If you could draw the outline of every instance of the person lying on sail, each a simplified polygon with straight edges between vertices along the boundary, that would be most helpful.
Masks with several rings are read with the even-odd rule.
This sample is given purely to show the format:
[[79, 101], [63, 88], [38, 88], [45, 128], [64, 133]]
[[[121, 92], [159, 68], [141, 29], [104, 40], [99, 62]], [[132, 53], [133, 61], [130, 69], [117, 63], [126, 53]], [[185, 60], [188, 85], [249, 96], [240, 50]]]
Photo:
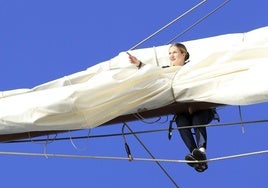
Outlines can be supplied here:
[[[194, 128], [195, 138], [194, 137], [191, 128], [179, 128], [184, 127], [198, 125], [202, 125], [209, 124], [213, 119], [216, 114], [215, 109], [196, 110], [193, 105], [189, 105], [188, 112], [181, 113], [176, 115], [175, 120], [180, 134], [182, 139], [191, 153], [186, 155], [185, 160], [192, 161], [203, 161], [207, 159], [206, 157], [207, 139], [207, 134], [206, 127], [198, 127]], [[186, 64], [189, 60], [190, 55], [184, 45], [180, 43], [174, 43], [169, 48], [169, 58], [171, 66], [182, 66]], [[205, 171], [209, 167], [205, 161], [201, 163], [187, 163], [192, 167], [194, 167], [196, 171], [201, 172]], [[139, 70], [144, 64], [134, 56], [127, 52], [129, 56], [130, 63], [135, 64]], [[166, 68], [166, 66], [162, 68]]]

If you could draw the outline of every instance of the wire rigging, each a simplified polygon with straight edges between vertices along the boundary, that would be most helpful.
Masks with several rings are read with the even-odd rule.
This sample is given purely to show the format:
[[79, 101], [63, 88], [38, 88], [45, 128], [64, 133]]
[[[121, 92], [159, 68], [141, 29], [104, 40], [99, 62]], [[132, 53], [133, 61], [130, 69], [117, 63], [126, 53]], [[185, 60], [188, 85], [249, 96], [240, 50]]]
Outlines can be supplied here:
[[146, 151], [150, 156], [151, 158], [155, 160], [156, 163], [164, 173], [171, 181], [174, 185], [175, 187], [179, 188], [179, 187], [175, 181], [169, 174], [166, 170], [160, 163], [161, 162], [157, 161], [153, 154], [149, 151], [149, 150], [143, 143], [139, 138], [128, 125], [124, 122], [124, 126], [126, 126], [136, 139]]
[[156, 35], [173, 24], [174, 23], [176, 22], [194, 10], [206, 2], [206, 0], [204, 0], [202, 1], [182, 14], [164, 26], [162, 27], [158, 30], [143, 40], [132, 47], [128, 50], [128, 51], [136, 49], [136, 48]]
[[[185, 127], [177, 127], [171, 129], [174, 130], [175, 130], [187, 128], [208, 127], [219, 127], [230, 126], [241, 125], [241, 121], [236, 122], [218, 123], [213, 124], [203, 125], [197, 125]], [[71, 138], [69, 137], [60, 137], [62, 138], [57, 137], [56, 139], [56, 137], [52, 139], [46, 138], [48, 139], [33, 139], [17, 140], [5, 142], [6, 143], [25, 143], [30, 142], [37, 143], [41, 142], [42, 143], [46, 141], [46, 140], [59, 141], [69, 140]], [[73, 135], [72, 140], [81, 139], [89, 139], [98, 138], [113, 137], [122, 136], [122, 132], [120, 133], [103, 134], [95, 135], [78, 136], [74, 136]], [[169, 131], [169, 128], [162, 128], [160, 129], [153, 129], [140, 131], [136, 131], [133, 133], [138, 134], [147, 134], [151, 133], [164, 132]], [[262, 119], [264, 120], [259, 120], [243, 121], [243, 123], [244, 125], [249, 124], [253, 124], [268, 123], [268, 119]], [[124, 135], [132, 135], [132, 133], [124, 133]]]
[[130, 149], [128, 144], [127, 143], [125, 134], [124, 130], [127, 124], [125, 123], [123, 123], [122, 130], [122, 134], [124, 141], [125, 148], [127, 155], [129, 159], [129, 161], [132, 161], [133, 159], [133, 157], [132, 157]]
[[[125, 157], [108, 156], [86, 155], [75, 155], [71, 154], [47, 153], [46, 154], [42, 153], [21, 152], [20, 152], [19, 152], [0, 151], [0, 155], [7, 155], [22, 156], [26, 156], [45, 157], [59, 157], [66, 158], [95, 159], [115, 160], [129, 160], [129, 158]], [[219, 157], [207, 159], [206, 162], [212, 162], [237, 158], [247, 157], [252, 156], [267, 154], [268, 154], [268, 150], [261, 150], [259, 151], [251, 152], [238, 154]], [[134, 161], [154, 162], [156, 161], [160, 162], [173, 163], [189, 163], [189, 161], [176, 159], [170, 159], [150, 158], [134, 157], [133, 160]]]
[[201, 18], [199, 19], [183, 31], [178, 34], [168, 41], [167, 44], [169, 44], [173, 42], [180, 37], [190, 30], [195, 26], [200, 23], [214, 13], [228, 3], [231, 0], [227, 0], [225, 1], [210, 12]]

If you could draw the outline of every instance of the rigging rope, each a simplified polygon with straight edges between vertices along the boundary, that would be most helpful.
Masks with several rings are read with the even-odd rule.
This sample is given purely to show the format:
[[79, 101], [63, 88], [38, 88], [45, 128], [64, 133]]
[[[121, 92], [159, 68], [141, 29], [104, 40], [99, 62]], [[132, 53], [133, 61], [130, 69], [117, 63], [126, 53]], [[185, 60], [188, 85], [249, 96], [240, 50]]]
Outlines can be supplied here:
[[238, 107], [239, 111], [239, 115], [242, 128], [242, 133], [244, 134], [245, 133], [245, 129], [243, 121], [242, 114], [241, 106], [239, 105]]
[[142, 44], [150, 39], [154, 36], [170, 26], [171, 25], [186, 15], [191, 12], [195, 9], [199, 7], [201, 5], [207, 1], [205, 0], [203, 0], [203, 1], [199, 3], [179, 16], [164, 26], [162, 27], [158, 30], [140, 42], [134, 46], [129, 49], [128, 51], [134, 50], [135, 49]]
[[28, 133], [28, 136], [30, 140], [30, 142], [32, 142], [36, 144], [43, 144], [44, 146], [43, 152], [47, 159], [48, 157], [46, 156], [47, 150], [47, 145], [53, 142], [54, 142], [57, 137], [58, 134], [55, 134], [54, 138], [50, 139], [50, 135], [48, 134], [46, 135], [47, 139], [40, 140], [36, 140], [32, 139], [31, 134], [32, 133]]
[[[149, 150], [142, 142], [139, 138], [126, 123], [124, 123], [124, 127], [125, 125], [133, 135], [141, 145], [151, 157], [151, 158], [155, 160], [156, 159], [154, 156]], [[179, 188], [179, 187], [172, 177], [169, 174], [165, 169], [159, 162], [159, 161], [156, 160], [155, 163], [156, 161], [156, 163], [165, 174], [175, 186], [175, 187]], [[133, 161], [133, 156], [132, 159]]]
[[[187, 128], [208, 127], [230, 126], [235, 125], [241, 125], [241, 121], [238, 122], [222, 123], [209, 124], [205, 125], [197, 125], [185, 127], [180, 127], [172, 128], [172, 130], [175, 130]], [[28, 140], [30, 139], [12, 141], [4, 142], [5, 143], [17, 143], [34, 142], [32, 143], [39, 142], [44, 142], [48, 140], [59, 141], [65, 140], [69, 140], [71, 138], [67, 137], [60, 137], [62, 138], [44, 139], [34, 139]], [[115, 133], [111, 134], [93, 135], [91, 135], [72, 137], [72, 140], [79, 139], [101, 138], [108, 137], [122, 136], [122, 133]], [[138, 134], [144, 134], [160, 132], [164, 132], [169, 130], [169, 128], [163, 128], [161, 129], [155, 129], [140, 131], [136, 131], [133, 133]], [[268, 123], [268, 119], [263, 119], [265, 120], [257, 120], [247, 121], [243, 121], [243, 124], [251, 124], [264, 123]], [[132, 133], [123, 133], [126, 135], [132, 135]]]
[[[79, 155], [63, 154], [59, 154], [45, 153], [47, 154], [41, 153], [21, 152], [14, 152], [0, 151], [0, 155], [6, 155], [25, 156], [45, 157], [56, 157], [71, 158], [75, 158], [94, 159], [99, 159], [118, 160], [129, 160], [129, 158], [125, 157], [108, 156], [86, 155]], [[219, 157], [207, 159], [206, 162], [212, 162], [217, 161], [230, 159], [239, 158], [250, 156], [265, 154], [268, 154], [268, 150], [263, 150], [259, 151], [244, 153]], [[190, 161], [175, 159], [169, 159], [151, 158], [133, 157], [133, 161], [137, 161], [154, 162], [159, 161], [157, 162], [177, 163], [189, 163]]]
[[134, 160], [133, 159], [133, 157], [132, 157], [130, 149], [128, 144], [127, 143], [126, 136], [125, 135], [124, 128], [125, 128], [127, 124], [125, 122], [122, 127], [122, 134], [124, 141], [125, 149], [127, 153], [129, 160], [130, 161]]
[[191, 29], [195, 26], [200, 23], [208, 17], [214, 13], [221, 8], [231, 0], [227, 0], [225, 1], [213, 10], [201, 18], [199, 19], [183, 31], [178, 34], [169, 41], [166, 43], [169, 44], [173, 42], [178, 38], [180, 37]]
[[79, 149], [75, 143], [74, 144], [73, 137], [71, 135], [71, 131], [69, 131], [70, 137], [69, 136], [70, 140], [70, 141], [72, 145], [76, 150], [83, 151], [87, 149], [88, 148], [89, 138], [91, 131], [91, 129], [88, 129], [88, 134], [86, 140], [86, 142], [84, 146], [80, 148]]

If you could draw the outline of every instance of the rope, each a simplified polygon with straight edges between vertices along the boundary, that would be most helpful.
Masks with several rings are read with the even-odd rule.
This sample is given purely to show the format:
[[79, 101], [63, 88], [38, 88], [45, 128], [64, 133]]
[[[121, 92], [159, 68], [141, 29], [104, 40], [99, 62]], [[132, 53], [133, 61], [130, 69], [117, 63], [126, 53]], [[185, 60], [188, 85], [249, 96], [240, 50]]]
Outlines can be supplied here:
[[239, 115], [242, 128], [242, 134], [245, 134], [245, 129], [243, 121], [242, 112], [240, 104], [238, 107], [239, 111]]
[[154, 48], [154, 53], [155, 57], [154, 55], [154, 61], [155, 61], [157, 66], [159, 66], [159, 63], [156, 50], [156, 47], [154, 45], [153, 50]]
[[125, 125], [133, 135], [142, 146], [151, 157], [151, 158], [155, 160], [156, 163], [164, 173], [170, 180], [175, 186], [175, 187], [179, 188], [179, 187], [172, 177], [169, 174], [161, 164], [156, 159], [154, 156], [149, 150], [142, 142], [138, 137], [126, 123], [124, 123], [124, 127]]
[[[241, 125], [241, 123], [240, 121], [238, 122], [225, 123], [221, 123], [202, 125], [197, 125], [184, 127], [180, 127], [172, 128], [172, 130], [177, 130], [187, 128], [207, 127], [229, 126], [236, 125]], [[75, 139], [99, 138], [110, 137], [122, 136], [122, 133], [114, 133], [112, 134], [93, 135], [92, 135], [72, 137], [73, 141]], [[160, 129], [156, 129], [141, 131], [137, 131], [133, 133], [137, 134], [144, 134], [160, 132], [168, 131], [168, 128], [164, 128]], [[38, 139], [32, 140], [26, 139], [28, 140], [20, 140], [5, 142], [3, 143], [15, 143], [36, 142], [46, 141], [48, 139]], [[268, 123], [268, 119], [267, 120], [263, 120], [245, 121], [242, 123], [246, 124], [251, 124], [264, 123]], [[63, 137], [61, 138], [54, 138], [53, 141], [57, 141], [68, 140], [71, 138], [67, 137]], [[123, 133], [126, 135], [132, 135], [132, 133]]]
[[180, 33], [178, 34], [169, 41], [166, 43], [169, 44], [171, 43], [175, 40], [180, 37], [191, 29], [195, 26], [200, 23], [212, 14], [221, 8], [231, 0], [227, 0], [221, 4], [213, 10], [201, 18], [199, 19], [194, 23], [190, 26]]
[[44, 146], [43, 152], [47, 159], [46, 152], [47, 154], [47, 148], [48, 144], [50, 144], [54, 142], [57, 137], [57, 134], [55, 134], [54, 138], [50, 139], [50, 135], [46, 135], [47, 138], [42, 140], [36, 141], [38, 140], [33, 140], [30, 133], [28, 133], [28, 136], [30, 140], [30, 142], [32, 142], [36, 144], [43, 144]]
[[79, 151], [83, 151], [87, 149], [88, 147], [89, 142], [89, 138], [91, 131], [91, 129], [89, 129], [88, 132], [88, 134], [86, 138], [86, 141], [84, 146], [80, 148], [79, 149], [75, 143], [74, 144], [73, 137], [71, 135], [71, 131], [69, 131], [70, 137], [70, 141], [72, 145], [75, 149]]
[[125, 122], [122, 127], [122, 134], [124, 142], [126, 152], [128, 156], [129, 161], [132, 161], [133, 159], [133, 157], [132, 157], [130, 149], [128, 144], [127, 143], [126, 136], [125, 135], [124, 128], [125, 128], [127, 124]]
[[207, 1], [205, 0], [203, 0], [203, 1], [199, 3], [190, 9], [185, 12], [181, 15], [176, 18], [161, 28], [146, 38], [134, 46], [129, 49], [128, 51], [134, 50], [136, 48], [142, 44], [150, 39], [154, 36], [168, 27], [186, 15], [191, 12], [195, 9], [199, 7], [201, 5]]
[[156, 120], [152, 121], [145, 120], [147, 119], [145, 118], [141, 115], [140, 114], [138, 111], [137, 113], [133, 114], [136, 118], [146, 124], [150, 124], [161, 123], [162, 124], [167, 122], [168, 120], [168, 116], [166, 116], [166, 120], [165, 120], [162, 122], [159, 121], [162, 119], [162, 116], [156, 117]]
[[209, 162], [223, 160], [237, 158], [249, 156], [264, 154], [268, 154], [268, 150], [263, 150], [261, 151], [251, 152], [240, 154], [226, 156], [222, 157], [214, 158], [207, 160]]
[[[0, 151], [0, 155], [6, 155], [23, 156], [47, 157], [61, 157], [66, 158], [95, 159], [115, 160], [129, 160], [129, 158], [125, 157], [108, 156], [86, 155], [77, 155], [63, 154], [59, 154], [45, 153], [47, 154], [41, 153], [21, 152], [12, 152]], [[206, 162], [213, 162], [223, 160], [246, 157], [264, 154], [268, 154], [268, 150], [262, 150], [260, 151], [259, 151], [244, 153], [219, 157], [208, 159], [207, 158]], [[151, 158], [133, 157], [133, 161], [155, 162], [177, 163], [189, 163], [190, 161], [175, 159], [169, 159]]]
[[[47, 139], [43, 139], [37, 140], [33, 139], [30, 132], [28, 132], [28, 137], [30, 140], [29, 141], [34, 143], [37, 144], [45, 144], [46, 145], [51, 143], [55, 141], [58, 135], [57, 132], [54, 137], [55, 138], [52, 138], [51, 140], [50, 135], [46, 134], [48, 135], [44, 135], [48, 138]], [[51, 142], [48, 142], [49, 141]]]

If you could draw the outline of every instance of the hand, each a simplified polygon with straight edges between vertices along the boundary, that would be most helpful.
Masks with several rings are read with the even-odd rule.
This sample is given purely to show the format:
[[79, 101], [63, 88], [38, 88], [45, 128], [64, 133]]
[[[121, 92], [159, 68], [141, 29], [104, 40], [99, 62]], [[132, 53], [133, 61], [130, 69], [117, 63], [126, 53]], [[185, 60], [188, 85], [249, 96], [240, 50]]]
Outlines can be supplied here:
[[131, 63], [137, 66], [141, 63], [140, 62], [136, 57], [132, 55], [128, 52], [125, 52], [128, 54], [130, 62]]

